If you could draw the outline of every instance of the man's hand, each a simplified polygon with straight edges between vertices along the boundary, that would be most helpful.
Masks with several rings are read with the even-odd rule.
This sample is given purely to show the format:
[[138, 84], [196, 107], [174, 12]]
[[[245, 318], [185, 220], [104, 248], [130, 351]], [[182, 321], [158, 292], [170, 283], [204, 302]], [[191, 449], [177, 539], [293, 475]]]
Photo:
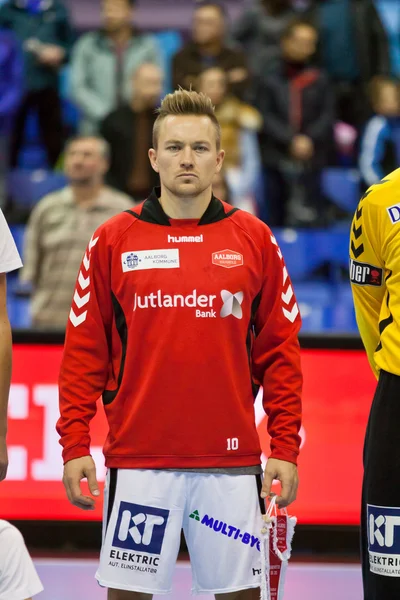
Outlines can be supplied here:
[[94, 496], [99, 496], [100, 492], [96, 477], [96, 469], [95, 464], [91, 456], [87, 456], [69, 461], [64, 465], [64, 470], [63, 481], [69, 501], [74, 505], [83, 510], [94, 510], [95, 506], [95, 502], [93, 498], [83, 495], [80, 485], [82, 479], [87, 478], [90, 492]]
[[311, 138], [305, 135], [301, 134], [295, 136], [292, 141], [290, 149], [290, 152], [293, 158], [302, 161], [306, 161], [312, 158], [314, 154], [314, 144]]
[[4, 437], [0, 437], [0, 482], [2, 481], [6, 478], [8, 466], [8, 456], [7, 451], [6, 438]]
[[280, 508], [284, 508], [293, 502], [296, 498], [299, 480], [298, 479], [298, 475], [297, 466], [289, 462], [272, 458], [269, 458], [264, 473], [264, 477], [261, 495], [262, 498], [267, 498], [270, 494], [273, 481], [275, 478], [281, 482], [281, 493], [277, 500], [277, 506]]
[[41, 63], [49, 66], [56, 67], [60, 66], [65, 56], [65, 50], [57, 45], [43, 44], [38, 52], [38, 58]]

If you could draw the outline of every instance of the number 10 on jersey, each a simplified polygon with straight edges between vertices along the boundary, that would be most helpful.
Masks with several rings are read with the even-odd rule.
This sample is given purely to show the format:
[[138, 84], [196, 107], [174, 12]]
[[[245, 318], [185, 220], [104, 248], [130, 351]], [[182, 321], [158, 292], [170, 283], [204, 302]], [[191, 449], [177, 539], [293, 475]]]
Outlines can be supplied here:
[[238, 438], [227, 438], [227, 450], [229, 451], [234, 450], [238, 450], [239, 445], [239, 441]]

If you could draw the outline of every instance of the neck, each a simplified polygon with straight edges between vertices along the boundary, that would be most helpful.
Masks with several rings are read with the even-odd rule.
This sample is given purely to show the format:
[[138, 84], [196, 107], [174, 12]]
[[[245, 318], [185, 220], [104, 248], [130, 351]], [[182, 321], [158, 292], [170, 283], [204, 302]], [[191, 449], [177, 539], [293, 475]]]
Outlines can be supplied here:
[[119, 29], [119, 30], [112, 32], [108, 33], [108, 37], [111, 39], [115, 46], [123, 46], [132, 36], [132, 30], [130, 26], [125, 27]]
[[221, 51], [222, 47], [222, 44], [218, 41], [214, 41], [216, 42], [212, 42], [205, 44], [203, 44], [199, 46], [200, 52], [202, 55], [209, 56], [214, 56], [218, 55]]
[[163, 186], [162, 187], [162, 192], [159, 200], [162, 207], [167, 216], [173, 219], [201, 219], [209, 204], [212, 196], [212, 190], [211, 186], [205, 190], [195, 198], [191, 197], [178, 197]]
[[77, 204], [82, 205], [90, 204], [95, 201], [98, 197], [103, 188], [103, 183], [92, 183], [94, 184], [83, 185], [71, 184], [71, 187], [73, 194], [74, 199]]
[[147, 107], [145, 102], [142, 98], [138, 97], [133, 97], [131, 104], [131, 107], [134, 112], [140, 112], [145, 111]]

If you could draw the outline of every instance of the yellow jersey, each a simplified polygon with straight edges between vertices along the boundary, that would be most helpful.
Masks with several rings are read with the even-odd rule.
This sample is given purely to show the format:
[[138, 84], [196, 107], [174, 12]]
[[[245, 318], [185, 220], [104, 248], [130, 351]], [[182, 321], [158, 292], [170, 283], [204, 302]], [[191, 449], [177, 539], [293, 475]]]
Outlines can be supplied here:
[[350, 238], [350, 277], [358, 327], [372, 368], [377, 377], [381, 369], [400, 376], [400, 169], [398, 169], [370, 188], [360, 200], [352, 222]]

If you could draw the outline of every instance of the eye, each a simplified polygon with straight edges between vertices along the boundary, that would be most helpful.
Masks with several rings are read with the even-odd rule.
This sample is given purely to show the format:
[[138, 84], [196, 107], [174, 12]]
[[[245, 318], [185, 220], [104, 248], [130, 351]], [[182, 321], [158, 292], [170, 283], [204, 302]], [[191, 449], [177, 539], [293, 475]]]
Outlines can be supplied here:
[[202, 152], [204, 152], [208, 150], [208, 148], [207, 147], [203, 145], [198, 145], [200, 146], [196, 146], [196, 150]]
[[179, 147], [176, 145], [171, 145], [167, 147], [167, 151], [168, 150], [172, 152], [176, 152], [179, 151]]

